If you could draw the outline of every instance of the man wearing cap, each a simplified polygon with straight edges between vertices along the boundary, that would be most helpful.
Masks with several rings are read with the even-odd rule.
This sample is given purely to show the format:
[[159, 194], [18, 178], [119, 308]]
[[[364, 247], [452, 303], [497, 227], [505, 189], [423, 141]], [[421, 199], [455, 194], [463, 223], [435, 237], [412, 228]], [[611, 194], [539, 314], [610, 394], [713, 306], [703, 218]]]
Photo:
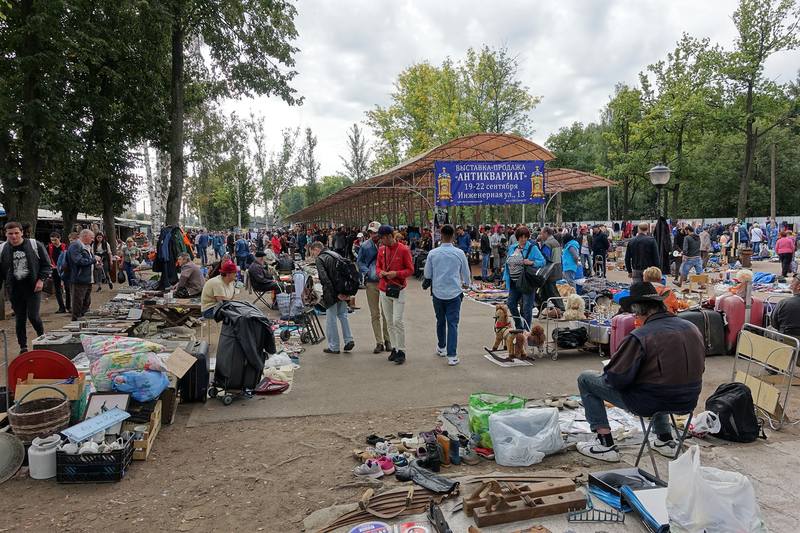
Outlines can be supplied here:
[[206, 282], [201, 293], [201, 313], [203, 317], [209, 319], [213, 318], [216, 305], [220, 302], [224, 301], [233, 300], [235, 295], [235, 283], [237, 275], [237, 267], [232, 261], [226, 260], [220, 267], [218, 276], [213, 277]]
[[376, 271], [380, 236], [377, 234], [380, 227], [380, 222], [374, 221], [367, 226], [368, 238], [361, 245], [357, 257], [356, 263], [360, 273], [364, 278], [368, 305], [370, 312], [372, 328], [376, 343], [373, 353], [378, 354], [384, 351], [391, 352], [392, 348], [389, 335], [387, 321], [382, 315], [380, 305], [380, 292], [378, 288], [379, 279]]
[[[578, 452], [589, 457], [610, 462], [619, 462], [619, 452], [612, 438], [604, 401], [640, 416], [649, 417], [657, 412], [688, 413], [695, 409], [702, 386], [705, 354], [703, 338], [697, 327], [688, 321], [670, 314], [664, 305], [663, 299], [652, 284], [636, 282], [630, 286], [630, 295], [619, 301], [623, 310], [634, 314], [644, 325], [633, 330], [623, 341], [606, 366], [602, 374], [592, 371], [584, 371], [578, 378], [578, 385], [587, 420], [592, 430], [597, 433], [597, 442], [578, 443]], [[662, 414], [653, 423], [654, 441], [651, 448], [669, 458], [675, 457], [677, 444], [673, 437], [668, 416]]]
[[394, 238], [394, 228], [389, 225], [382, 225], [378, 230], [382, 243], [378, 253], [376, 268], [376, 272], [379, 279], [380, 301], [382, 313], [386, 317], [392, 350], [387, 360], [399, 365], [405, 363], [405, 335], [403, 317], [406, 295], [407, 278], [413, 275], [414, 270], [412, 257], [408, 247]]
[[[263, 251], [259, 251], [255, 253], [255, 259], [252, 264], [248, 267], [248, 277], [251, 287], [258, 292], [265, 292], [279, 289], [278, 285], [268, 270], [267, 263], [267, 253]], [[275, 257], [273, 253], [271, 264], [275, 264]]]

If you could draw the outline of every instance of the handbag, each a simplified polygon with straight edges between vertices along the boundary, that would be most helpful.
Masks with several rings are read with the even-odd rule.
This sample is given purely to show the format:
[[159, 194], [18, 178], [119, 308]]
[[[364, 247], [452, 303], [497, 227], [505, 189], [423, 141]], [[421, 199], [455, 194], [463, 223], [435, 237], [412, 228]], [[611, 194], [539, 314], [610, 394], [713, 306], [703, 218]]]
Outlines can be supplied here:
[[387, 297], [394, 298], [399, 298], [402, 287], [401, 287], [397, 285], [387, 285], [385, 293]]
[[[524, 265], [523, 270], [518, 281], [516, 283], [517, 290], [524, 294], [530, 294], [535, 292], [540, 287], [544, 285], [546, 278], [541, 276], [540, 271], [547, 267], [543, 267], [538, 269], [533, 265]], [[525, 259], [529, 259], [529, 255], [523, 258]]]

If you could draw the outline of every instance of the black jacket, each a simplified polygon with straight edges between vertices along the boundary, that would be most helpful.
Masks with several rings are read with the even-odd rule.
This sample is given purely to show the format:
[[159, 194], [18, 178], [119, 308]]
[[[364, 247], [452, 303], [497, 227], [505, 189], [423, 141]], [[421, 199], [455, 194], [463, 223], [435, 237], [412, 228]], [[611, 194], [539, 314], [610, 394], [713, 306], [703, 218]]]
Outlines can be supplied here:
[[489, 239], [488, 234], [485, 232], [481, 234], [480, 243], [480, 249], [482, 254], [491, 254], [491, 248]]
[[323, 250], [316, 259], [315, 263], [323, 290], [323, 296], [322, 300], [323, 306], [327, 309], [336, 304], [338, 300], [338, 294], [336, 290], [336, 265], [337, 261], [340, 256], [336, 252], [329, 250]]
[[652, 236], [644, 234], [638, 234], [628, 244], [625, 254], [625, 269], [630, 273], [634, 270], [642, 271], [652, 266], [659, 266], [659, 259], [658, 248], [655, 240]]
[[45, 281], [50, 277], [52, 270], [51, 262], [48, 253], [43, 244], [35, 240], [29, 239], [23, 239], [23, 249], [25, 252], [29, 274], [28, 279], [31, 286], [27, 287], [18, 284], [14, 276], [13, 256], [12, 253], [13, 246], [7, 242], [3, 243], [0, 255], [0, 288], [5, 284], [11, 294], [16, 290], [32, 291], [37, 280]]
[[216, 365], [214, 372], [214, 384], [219, 387], [226, 387], [232, 389], [253, 389], [261, 380], [266, 357], [276, 352], [276, 346], [270, 322], [260, 309], [247, 302], [233, 301], [226, 301], [219, 304], [214, 314], [215, 321], [223, 322], [218, 343]]
[[593, 234], [590, 243], [592, 254], [596, 256], [598, 255], [605, 256], [610, 248], [610, 244], [607, 236], [605, 232], [600, 231], [596, 234]]

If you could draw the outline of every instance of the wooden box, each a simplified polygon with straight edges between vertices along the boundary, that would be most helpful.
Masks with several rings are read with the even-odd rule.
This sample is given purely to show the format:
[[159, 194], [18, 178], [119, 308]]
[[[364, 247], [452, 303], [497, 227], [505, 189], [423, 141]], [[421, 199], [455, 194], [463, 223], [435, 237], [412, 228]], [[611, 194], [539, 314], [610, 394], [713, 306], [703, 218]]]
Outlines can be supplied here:
[[[147, 424], [148, 428], [140, 440], [133, 440], [133, 460], [146, 460], [152, 450], [154, 442], [160, 430], [162, 423], [162, 401], [158, 399], [156, 406], [151, 415], [149, 423]], [[125, 422], [122, 430], [133, 431], [134, 427], [142, 424], [131, 422]]]
[[[54, 387], [66, 394], [68, 400], [73, 401], [81, 400], [85, 384], [85, 377], [83, 373], [79, 373], [79, 376], [70, 384], [59, 383], [64, 379], [35, 379], [32, 374], [28, 374], [27, 378], [23, 381], [18, 379], [14, 395], [15, 399], [21, 399], [25, 394], [39, 386], [46, 385]], [[51, 389], [40, 389], [27, 396], [24, 401], [26, 402], [42, 398], [60, 397], [59, 394]]]

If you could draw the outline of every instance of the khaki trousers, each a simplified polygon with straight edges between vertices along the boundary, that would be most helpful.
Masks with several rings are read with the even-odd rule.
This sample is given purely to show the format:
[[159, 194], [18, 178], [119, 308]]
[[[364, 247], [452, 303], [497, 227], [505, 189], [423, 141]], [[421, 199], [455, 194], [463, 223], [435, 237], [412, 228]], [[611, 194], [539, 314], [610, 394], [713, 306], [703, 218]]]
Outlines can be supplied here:
[[377, 344], [383, 344], [390, 341], [387, 322], [382, 316], [380, 304], [380, 293], [377, 282], [368, 282], [366, 285], [366, 292], [368, 305], [371, 317], [371, 322], [374, 335]]

